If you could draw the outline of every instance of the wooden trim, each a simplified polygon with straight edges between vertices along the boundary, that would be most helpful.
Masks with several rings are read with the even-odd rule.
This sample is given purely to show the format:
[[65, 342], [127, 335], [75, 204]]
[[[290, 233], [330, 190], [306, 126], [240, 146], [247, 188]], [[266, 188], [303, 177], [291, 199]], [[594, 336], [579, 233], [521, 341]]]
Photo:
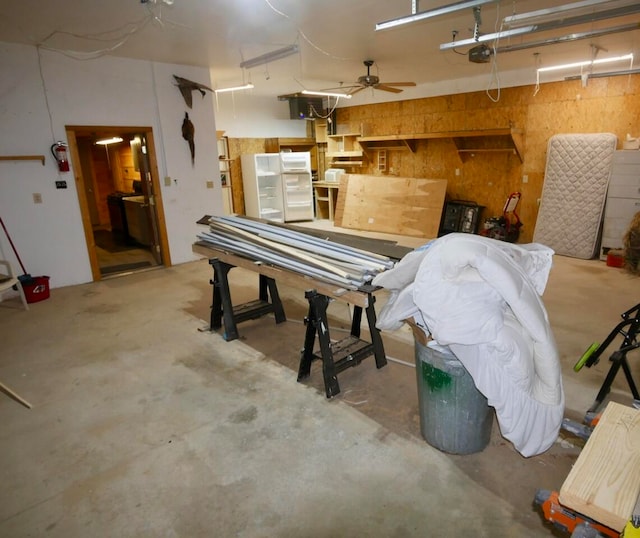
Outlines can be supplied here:
[[155, 206], [156, 220], [159, 238], [161, 252], [162, 262], [165, 267], [170, 267], [172, 264], [170, 255], [162, 195], [161, 192], [160, 178], [156, 153], [155, 148], [156, 148], [152, 128], [146, 128], [144, 132], [147, 140], [148, 155], [152, 181]]
[[79, 151], [76, 138], [76, 131], [70, 127], [66, 127], [67, 142], [69, 147], [69, 152], [75, 176], [76, 190], [80, 207], [82, 223], [92, 275], [93, 281], [97, 281], [101, 280], [101, 276], [99, 264], [93, 232], [88, 202], [86, 197], [85, 182], [86, 180], [83, 175], [81, 163], [79, 157]]
[[22, 155], [20, 156], [0, 156], [0, 161], [5, 161], [14, 160], [12, 161], [21, 160], [39, 160], [44, 167], [45, 163], [45, 155]]

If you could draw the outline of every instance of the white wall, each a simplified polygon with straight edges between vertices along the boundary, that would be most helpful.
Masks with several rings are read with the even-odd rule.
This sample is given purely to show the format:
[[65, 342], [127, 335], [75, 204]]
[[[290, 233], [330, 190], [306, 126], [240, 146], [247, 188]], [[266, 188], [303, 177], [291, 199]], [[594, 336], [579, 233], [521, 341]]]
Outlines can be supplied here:
[[291, 120], [289, 116], [289, 105], [287, 101], [280, 101], [276, 98], [253, 95], [250, 89], [236, 92], [222, 93], [216, 97], [215, 112], [218, 129], [225, 131], [225, 135], [232, 138], [306, 137], [306, 126], [307, 120]]
[[[195, 91], [192, 109], [188, 109], [173, 80], [172, 74], [210, 85], [208, 69], [106, 57], [85, 61], [78, 61], [54, 52], [38, 51], [34, 47], [0, 43], [0, 70], [3, 74], [0, 84], [0, 156], [45, 154], [45, 167], [37, 161], [0, 161], [0, 213], [28, 273], [35, 275], [49, 275], [51, 288], [92, 281], [73, 171], [59, 174], [49, 148], [56, 140], [66, 140], [65, 125], [151, 126], [154, 132], [160, 177], [169, 176], [178, 180], [162, 190], [172, 263], [180, 263], [195, 259], [190, 249], [199, 228], [194, 222], [205, 214], [222, 214], [222, 201], [216, 145], [216, 131], [213, 96], [208, 93], [203, 100]], [[188, 145], [181, 137], [181, 125], [186, 111], [195, 126], [196, 159], [192, 167]], [[4, 233], [0, 230], [0, 257], [10, 259], [18, 271], [22, 272]], [[68, 189], [55, 189], [55, 180], [67, 180]], [[41, 193], [43, 204], [34, 204], [32, 193]], [[206, 189], [206, 181], [214, 181], [214, 189]]]

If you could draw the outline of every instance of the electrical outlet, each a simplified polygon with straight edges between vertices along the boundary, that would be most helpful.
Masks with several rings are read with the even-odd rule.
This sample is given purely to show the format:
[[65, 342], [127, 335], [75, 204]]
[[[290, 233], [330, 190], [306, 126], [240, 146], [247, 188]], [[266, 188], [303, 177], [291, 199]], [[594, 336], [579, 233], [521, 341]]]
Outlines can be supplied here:
[[67, 189], [67, 184], [66, 180], [56, 180], [55, 183], [56, 189]]
[[523, 175], [522, 178], [522, 182], [524, 183], [528, 183], [528, 175]]
[[457, 168], [455, 170], [455, 176], [460, 176], [460, 170], [461, 169]]
[[42, 202], [42, 197], [41, 193], [33, 193], [33, 202], [36, 204], [41, 204]]
[[167, 176], [165, 176], [164, 181], [164, 185], [168, 187], [169, 186], [171, 186], [171, 177]]

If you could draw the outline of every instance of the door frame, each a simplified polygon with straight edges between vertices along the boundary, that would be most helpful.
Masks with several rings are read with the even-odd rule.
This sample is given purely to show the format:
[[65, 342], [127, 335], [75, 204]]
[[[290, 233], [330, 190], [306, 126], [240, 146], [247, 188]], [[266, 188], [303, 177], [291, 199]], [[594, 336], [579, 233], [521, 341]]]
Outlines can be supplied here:
[[102, 136], [113, 136], [123, 134], [143, 134], [146, 138], [151, 180], [153, 191], [153, 203], [158, 230], [158, 235], [162, 265], [169, 268], [172, 264], [170, 256], [159, 174], [153, 131], [151, 127], [118, 126], [80, 126], [70, 125], [65, 127], [71, 162], [72, 162], [83, 227], [92, 273], [93, 281], [98, 281], [102, 279], [96, 249], [88, 202], [86, 197], [85, 182], [80, 161], [76, 135], [92, 136], [98, 133]]

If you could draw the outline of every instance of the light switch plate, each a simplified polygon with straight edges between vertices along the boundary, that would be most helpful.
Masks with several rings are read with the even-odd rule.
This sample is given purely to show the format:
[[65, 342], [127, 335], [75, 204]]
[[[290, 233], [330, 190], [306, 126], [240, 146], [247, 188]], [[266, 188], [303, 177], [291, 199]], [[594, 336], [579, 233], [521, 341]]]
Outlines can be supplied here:
[[41, 204], [42, 202], [42, 197], [41, 193], [33, 193], [33, 202], [36, 204]]
[[167, 186], [171, 186], [171, 177], [167, 176], [164, 179], [164, 185]]
[[212, 181], [207, 181], [206, 183], [206, 187], [209, 189], [213, 189], [214, 187], [214, 182]]

